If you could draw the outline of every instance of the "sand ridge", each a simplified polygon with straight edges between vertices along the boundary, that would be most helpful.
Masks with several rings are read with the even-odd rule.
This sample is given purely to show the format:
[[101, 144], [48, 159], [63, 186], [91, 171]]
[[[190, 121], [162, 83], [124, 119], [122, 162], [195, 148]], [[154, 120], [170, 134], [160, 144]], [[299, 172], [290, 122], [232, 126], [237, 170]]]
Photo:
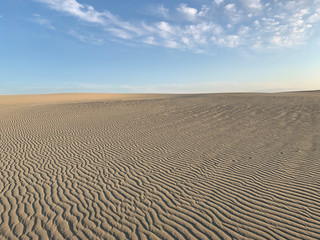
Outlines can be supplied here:
[[22, 103], [18, 96], [0, 96], [0, 239], [320, 239], [320, 93], [284, 93], [280, 94], [223, 94], [140, 96], [121, 96], [117, 99], [100, 95], [68, 95], [40, 96]]

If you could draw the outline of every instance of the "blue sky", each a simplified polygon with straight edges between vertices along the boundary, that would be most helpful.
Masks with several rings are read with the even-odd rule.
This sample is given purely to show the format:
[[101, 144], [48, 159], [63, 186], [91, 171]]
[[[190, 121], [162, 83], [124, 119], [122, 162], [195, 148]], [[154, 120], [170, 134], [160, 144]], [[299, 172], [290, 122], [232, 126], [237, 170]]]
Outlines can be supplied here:
[[0, 0], [0, 94], [58, 93], [63, 92], [164, 92], [171, 93], [253, 91], [280, 91], [289, 90], [320, 89], [320, 0], [265, 1], [261, 0], [172, 0], [168, 1], [96, 0]]

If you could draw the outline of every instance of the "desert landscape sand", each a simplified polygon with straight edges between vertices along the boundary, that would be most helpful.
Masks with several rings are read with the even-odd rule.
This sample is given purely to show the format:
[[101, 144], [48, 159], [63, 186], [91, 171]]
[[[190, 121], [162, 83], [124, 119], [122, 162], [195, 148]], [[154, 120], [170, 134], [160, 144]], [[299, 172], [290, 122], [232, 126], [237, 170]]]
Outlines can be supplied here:
[[141, 95], [91, 94], [65, 94], [22, 96], [0, 96], [0, 239], [320, 239], [320, 91], [295, 93], [256, 94]]

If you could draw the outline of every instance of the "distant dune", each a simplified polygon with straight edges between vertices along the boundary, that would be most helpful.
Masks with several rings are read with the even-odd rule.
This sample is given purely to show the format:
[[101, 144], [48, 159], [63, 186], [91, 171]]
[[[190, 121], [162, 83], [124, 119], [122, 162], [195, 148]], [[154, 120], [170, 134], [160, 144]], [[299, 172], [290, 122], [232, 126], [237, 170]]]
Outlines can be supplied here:
[[271, 94], [207, 94], [190, 95], [122, 94], [65, 94], [10, 96], [0, 96], [0, 239], [320, 239], [320, 92], [299, 92]]

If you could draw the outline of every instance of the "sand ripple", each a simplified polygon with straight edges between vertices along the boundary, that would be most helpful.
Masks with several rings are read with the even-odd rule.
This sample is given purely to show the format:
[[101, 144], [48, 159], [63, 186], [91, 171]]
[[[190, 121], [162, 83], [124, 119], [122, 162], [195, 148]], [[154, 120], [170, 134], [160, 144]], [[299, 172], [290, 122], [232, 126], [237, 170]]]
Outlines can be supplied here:
[[7, 101], [0, 109], [0, 239], [320, 239], [320, 93], [292, 93], [288, 94], [225, 94], [165, 96], [131, 100], [103, 99], [79, 102], [62, 102], [38, 104], [11, 104]]

